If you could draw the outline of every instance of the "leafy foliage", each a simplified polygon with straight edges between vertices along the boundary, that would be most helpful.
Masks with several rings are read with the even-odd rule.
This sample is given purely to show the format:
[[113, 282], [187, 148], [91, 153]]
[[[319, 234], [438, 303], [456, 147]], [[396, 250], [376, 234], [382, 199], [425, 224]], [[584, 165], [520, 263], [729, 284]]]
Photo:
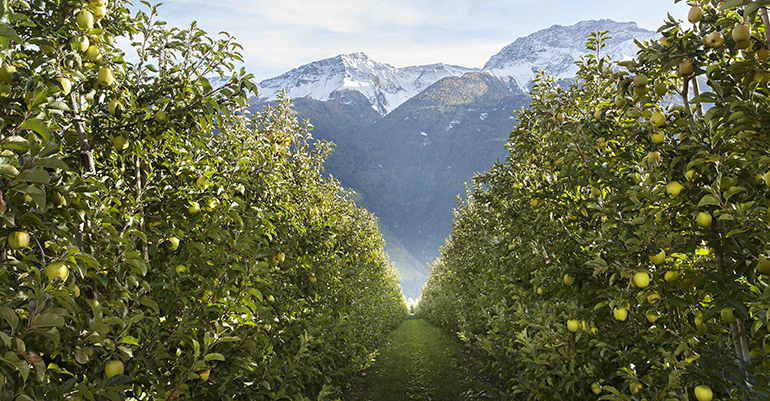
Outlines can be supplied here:
[[[767, 371], [768, 311], [768, 235], [770, 226], [768, 109], [767, 13], [762, 2], [730, 1], [717, 5], [699, 4], [704, 15], [692, 25], [670, 19], [660, 28], [663, 38], [657, 43], [641, 43], [637, 61], [614, 63], [600, 56], [606, 32], [590, 35], [587, 47], [596, 52], [578, 61], [578, 79], [566, 89], [542, 75], [532, 90], [532, 107], [522, 112], [508, 143], [509, 158], [475, 179], [467, 200], [456, 212], [451, 236], [431, 271], [417, 314], [456, 333], [489, 355], [489, 367], [507, 382], [508, 392], [539, 400], [569, 399], [648, 400], [707, 399], [695, 386], [707, 385], [717, 399], [765, 399], [769, 396]], [[733, 37], [740, 24], [749, 25], [754, 36], [746, 43]], [[707, 39], [715, 32], [726, 38], [722, 45]], [[680, 106], [668, 106], [671, 94], [683, 98]], [[697, 87], [705, 77], [708, 88]]]
[[[374, 217], [354, 204], [338, 182], [322, 178], [320, 172], [331, 145], [321, 142], [310, 148], [308, 128], [293, 117], [288, 100], [255, 114], [244, 113], [247, 98], [257, 90], [246, 73], [233, 70], [239, 47], [230, 36], [212, 40], [194, 25], [187, 29], [169, 28], [157, 18], [157, 6], [131, 17], [124, 2], [44, 2], [2, 2], [0, 92], [0, 176], [3, 245], [0, 249], [0, 400], [241, 399], [325, 399], [368, 363], [383, 334], [405, 319], [407, 311], [395, 269], [388, 263]], [[127, 63], [111, 38], [132, 37], [140, 61]], [[232, 76], [222, 87], [213, 88], [206, 76]], [[82, 12], [92, 13], [93, 27]]]

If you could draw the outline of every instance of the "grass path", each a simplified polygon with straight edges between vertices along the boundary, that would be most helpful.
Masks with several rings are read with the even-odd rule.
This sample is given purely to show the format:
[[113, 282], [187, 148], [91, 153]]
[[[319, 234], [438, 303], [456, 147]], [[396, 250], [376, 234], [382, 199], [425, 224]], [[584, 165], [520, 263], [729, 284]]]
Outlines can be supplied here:
[[404, 400], [425, 401], [491, 400], [499, 399], [495, 390], [479, 378], [477, 371], [463, 355], [463, 345], [458, 339], [443, 332], [438, 328], [422, 320], [411, 320], [404, 323], [394, 332], [369, 371], [359, 394], [351, 399], [358, 401], [400, 401]]

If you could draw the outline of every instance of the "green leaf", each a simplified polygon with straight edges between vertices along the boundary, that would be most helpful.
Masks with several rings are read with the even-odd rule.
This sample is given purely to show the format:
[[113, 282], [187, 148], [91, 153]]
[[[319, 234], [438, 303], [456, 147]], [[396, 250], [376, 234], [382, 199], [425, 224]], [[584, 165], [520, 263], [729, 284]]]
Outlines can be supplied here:
[[65, 321], [63, 317], [59, 315], [52, 313], [44, 313], [36, 318], [34, 322], [34, 326], [41, 327], [61, 327], [64, 325]]
[[715, 196], [711, 195], [706, 195], [702, 197], [702, 198], [699, 202], [698, 207], [701, 207], [711, 205], [718, 205], [719, 203], [718, 199]]
[[31, 130], [37, 133], [42, 136], [44, 142], [46, 143], [50, 142], [50, 139], [53, 134], [43, 121], [35, 118], [31, 118], [23, 121], [21, 128]]
[[1, 23], [0, 24], [0, 37], [8, 39], [20, 44], [23, 42], [22, 40], [15, 31], [9, 26], [5, 24]]
[[48, 184], [50, 181], [50, 177], [48, 172], [40, 168], [31, 168], [33, 169], [22, 171], [18, 176], [18, 180], [29, 183]]
[[157, 302], [150, 298], [145, 297], [141, 299], [140, 303], [143, 305], [150, 307], [156, 314], [159, 313], [159, 308]]
[[132, 336], [125, 336], [120, 339], [120, 342], [123, 343], [139, 346], [140, 345], [138, 339]]
[[47, 158], [41, 159], [35, 161], [34, 166], [42, 168], [46, 167], [64, 170], [65, 171], [69, 171], [69, 166], [63, 161], [57, 157], [51, 157]]
[[205, 361], [209, 361], [213, 360], [218, 361], [225, 361], [225, 359], [223, 355], [219, 353], [212, 353], [205, 355], [205, 356], [203, 360]]

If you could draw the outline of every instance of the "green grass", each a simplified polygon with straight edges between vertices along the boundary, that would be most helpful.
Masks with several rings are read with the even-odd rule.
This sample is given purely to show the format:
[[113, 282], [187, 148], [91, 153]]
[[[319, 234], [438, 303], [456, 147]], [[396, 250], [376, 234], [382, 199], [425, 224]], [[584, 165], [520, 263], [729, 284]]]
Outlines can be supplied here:
[[369, 371], [359, 393], [350, 399], [357, 401], [387, 401], [416, 400], [445, 401], [470, 400], [495, 400], [500, 398], [492, 387], [477, 376], [477, 369], [463, 355], [463, 345], [458, 339], [443, 332], [438, 328], [422, 320], [410, 320], [401, 325], [392, 335]]

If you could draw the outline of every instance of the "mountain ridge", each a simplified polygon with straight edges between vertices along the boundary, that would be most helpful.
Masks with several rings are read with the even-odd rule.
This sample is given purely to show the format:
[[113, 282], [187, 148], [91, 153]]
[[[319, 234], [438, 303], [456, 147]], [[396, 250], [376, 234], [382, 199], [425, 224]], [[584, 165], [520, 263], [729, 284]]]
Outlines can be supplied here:
[[575, 61], [589, 52], [584, 48], [587, 34], [599, 31], [608, 31], [611, 37], [602, 53], [618, 59], [635, 55], [636, 46], [633, 39], [648, 40], [660, 36], [655, 32], [641, 28], [634, 22], [617, 22], [609, 19], [583, 21], [567, 26], [555, 25], [516, 39], [490, 58], [481, 69], [440, 63], [403, 67], [397, 67], [376, 61], [362, 52], [343, 54], [305, 64], [278, 76], [261, 81], [258, 85], [260, 101], [265, 102], [276, 100], [279, 90], [286, 90], [289, 98], [309, 98], [326, 102], [345, 92], [360, 92], [367, 98], [372, 108], [382, 116], [386, 115], [439, 80], [449, 77], [460, 77], [468, 73], [488, 72], [507, 84], [511, 92], [528, 92], [538, 70], [559, 78], [568, 78], [576, 72]]

